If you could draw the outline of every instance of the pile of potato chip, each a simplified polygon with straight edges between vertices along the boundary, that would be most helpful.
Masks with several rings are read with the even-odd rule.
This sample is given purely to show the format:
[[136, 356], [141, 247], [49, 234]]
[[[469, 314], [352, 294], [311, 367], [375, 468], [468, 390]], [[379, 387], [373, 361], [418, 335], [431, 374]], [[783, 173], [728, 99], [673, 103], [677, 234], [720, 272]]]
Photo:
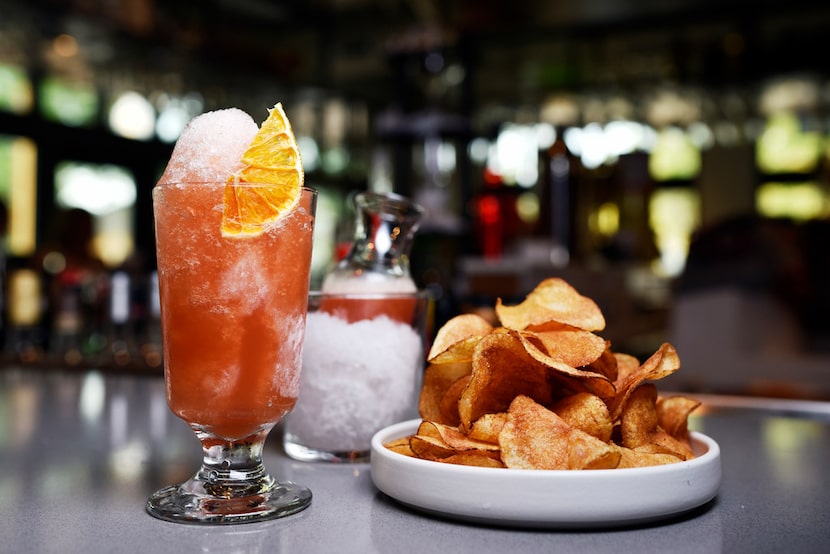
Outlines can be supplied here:
[[509, 306], [498, 300], [494, 310], [501, 326], [496, 328], [478, 314], [464, 314], [451, 319], [439, 330], [431, 348], [419, 402], [422, 421], [415, 435], [391, 441], [384, 446], [398, 453], [427, 460], [486, 467], [532, 469], [607, 469], [650, 466], [677, 462], [694, 458], [687, 427], [688, 416], [700, 403], [681, 396], [661, 398], [652, 382], [678, 371], [681, 363], [675, 349], [666, 342], [642, 364], [633, 356], [612, 351], [610, 343], [594, 332], [605, 329], [605, 317], [592, 299], [583, 296], [562, 279], [550, 278], [540, 283], [519, 305]]

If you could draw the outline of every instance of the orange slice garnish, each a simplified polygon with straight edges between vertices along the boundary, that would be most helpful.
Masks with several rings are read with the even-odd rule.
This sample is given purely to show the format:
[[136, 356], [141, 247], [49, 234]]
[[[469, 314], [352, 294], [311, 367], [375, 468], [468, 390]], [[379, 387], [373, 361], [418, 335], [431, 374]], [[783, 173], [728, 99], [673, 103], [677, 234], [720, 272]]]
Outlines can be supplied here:
[[304, 174], [298, 145], [290, 124], [281, 104], [277, 102], [241, 159], [245, 167], [233, 175], [226, 182], [223, 201], [222, 235], [228, 237], [256, 236], [262, 234], [266, 229], [292, 210], [297, 204], [301, 195], [304, 181]]

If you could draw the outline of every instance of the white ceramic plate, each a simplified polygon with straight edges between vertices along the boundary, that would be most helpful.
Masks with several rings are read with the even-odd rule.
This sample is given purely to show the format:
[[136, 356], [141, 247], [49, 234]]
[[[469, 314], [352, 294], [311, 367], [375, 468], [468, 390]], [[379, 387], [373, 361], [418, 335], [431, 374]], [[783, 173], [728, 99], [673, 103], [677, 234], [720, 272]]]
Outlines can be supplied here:
[[535, 527], [606, 527], [639, 524], [679, 515], [705, 504], [716, 496], [721, 480], [720, 449], [715, 441], [700, 433], [691, 433], [693, 449], [697, 455], [693, 460], [652, 467], [606, 470], [562, 471], [485, 468], [446, 464], [408, 457], [391, 451], [382, 445], [388, 441], [415, 433], [421, 420], [411, 420], [390, 426], [376, 433], [372, 439], [371, 474], [375, 485], [384, 493], [401, 503], [425, 512], [461, 520], [508, 526]]

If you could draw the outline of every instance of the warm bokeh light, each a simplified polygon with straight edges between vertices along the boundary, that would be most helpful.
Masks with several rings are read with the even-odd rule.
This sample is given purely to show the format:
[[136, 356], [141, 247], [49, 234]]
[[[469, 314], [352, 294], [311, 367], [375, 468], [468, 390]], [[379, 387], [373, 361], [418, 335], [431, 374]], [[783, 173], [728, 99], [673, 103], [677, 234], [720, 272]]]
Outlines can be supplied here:
[[801, 123], [794, 113], [782, 112], [774, 115], [769, 118], [756, 146], [756, 163], [761, 171], [768, 174], [785, 173], [808, 173], [814, 171], [817, 167], [821, 158], [822, 138], [818, 131], [803, 131]]
[[593, 233], [605, 238], [613, 237], [619, 230], [620, 224], [620, 210], [618, 205], [613, 202], [604, 202], [590, 215], [589, 226]]
[[655, 242], [660, 254], [660, 258], [658, 268], [659, 272], [668, 276], [675, 276], [680, 274], [684, 268], [688, 254], [691, 235], [700, 223], [700, 200], [698, 191], [690, 187], [659, 188], [653, 192], [649, 201], [649, 224], [655, 235]]
[[49, 119], [66, 125], [75, 127], [88, 125], [94, 122], [98, 114], [99, 98], [95, 85], [91, 82], [65, 79], [60, 77], [50, 76], [41, 81], [38, 92], [40, 108], [44, 116]]
[[27, 256], [35, 252], [36, 246], [36, 197], [37, 149], [35, 144], [31, 139], [23, 137], [0, 137], [0, 200], [5, 202], [8, 215], [6, 234], [6, 247], [9, 253], [16, 256]]
[[11, 324], [21, 327], [28, 327], [36, 325], [39, 321], [41, 314], [42, 293], [40, 276], [37, 271], [30, 269], [19, 269], [11, 272], [8, 277], [8, 316]]
[[134, 177], [126, 170], [117, 166], [107, 165], [100, 166], [73, 162], [64, 162], [56, 168], [55, 179], [56, 187], [55, 194], [56, 204], [63, 209], [76, 208], [83, 209], [94, 216], [95, 235], [93, 239], [92, 248], [100, 259], [109, 266], [116, 266], [126, 260], [133, 250], [133, 241], [132, 225], [134, 206], [137, 192]]
[[77, 55], [79, 48], [77, 40], [74, 36], [67, 34], [60, 34], [53, 39], [52, 44], [53, 51], [59, 56], [63, 58], [69, 58]]
[[830, 217], [830, 195], [815, 182], [791, 183], [779, 183], [770, 182], [760, 185], [756, 193], [756, 208], [761, 216], [773, 218], [788, 218], [798, 221], [804, 221], [826, 217]]
[[24, 114], [30, 112], [34, 104], [34, 94], [32, 84], [30, 79], [26, 72], [25, 68], [11, 64], [0, 63], [0, 110], [18, 114]]
[[527, 191], [520, 194], [516, 201], [516, 211], [519, 219], [523, 222], [530, 225], [534, 224], [539, 220], [540, 214], [540, 201], [538, 196], [535, 192]]
[[505, 183], [511, 185], [515, 184], [527, 188], [534, 186], [538, 179], [538, 144], [536, 131], [533, 126], [517, 125], [507, 125], [501, 130], [496, 141], [494, 150], [488, 163], [491, 170], [502, 177]]
[[682, 129], [675, 127], [667, 127], [660, 131], [649, 159], [649, 174], [657, 181], [682, 180], [694, 179], [700, 172], [702, 164], [700, 150], [694, 145], [689, 136]]
[[108, 121], [111, 130], [116, 134], [130, 139], [141, 140], [151, 139], [154, 135], [156, 124], [155, 110], [149, 100], [139, 93], [133, 91], [129, 91], [120, 95], [113, 103], [109, 110]]

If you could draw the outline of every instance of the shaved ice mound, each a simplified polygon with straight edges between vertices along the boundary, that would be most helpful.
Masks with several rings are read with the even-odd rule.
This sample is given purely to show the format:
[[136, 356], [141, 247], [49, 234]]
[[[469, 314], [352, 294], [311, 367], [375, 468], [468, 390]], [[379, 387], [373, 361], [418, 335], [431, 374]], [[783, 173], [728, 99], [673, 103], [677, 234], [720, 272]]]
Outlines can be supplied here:
[[250, 115], [238, 108], [229, 108], [201, 114], [190, 121], [177, 141], [167, 166], [158, 184], [188, 182], [192, 183], [224, 181], [231, 175], [243, 167], [240, 160], [257, 133], [259, 128]]

